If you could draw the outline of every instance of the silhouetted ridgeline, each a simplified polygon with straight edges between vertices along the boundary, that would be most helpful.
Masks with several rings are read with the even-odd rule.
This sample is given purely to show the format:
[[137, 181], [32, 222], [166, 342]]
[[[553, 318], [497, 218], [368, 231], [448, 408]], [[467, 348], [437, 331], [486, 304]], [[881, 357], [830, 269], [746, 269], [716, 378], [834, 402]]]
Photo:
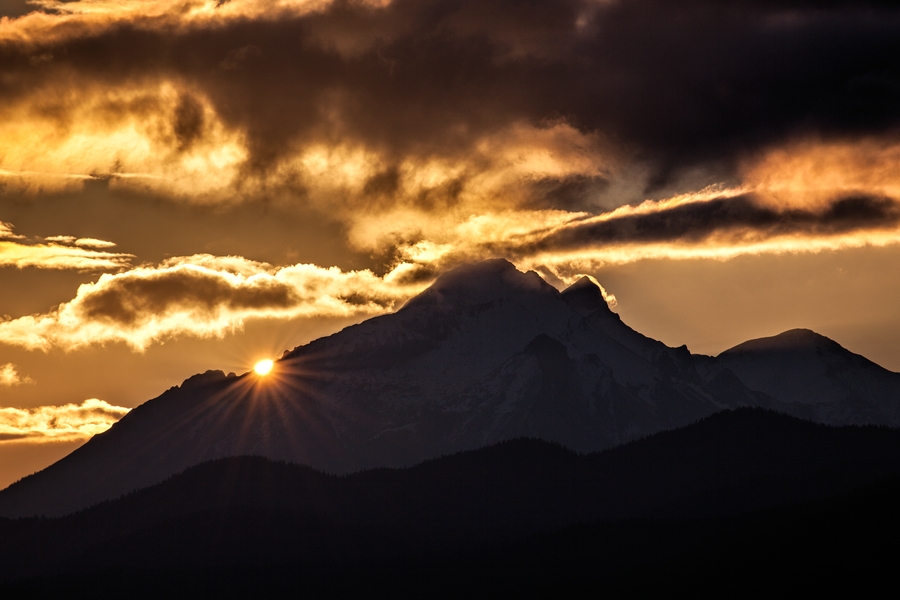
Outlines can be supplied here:
[[[0, 572], [10, 593], [37, 590], [50, 594], [57, 584], [89, 586], [118, 581], [166, 586], [185, 579], [206, 590], [231, 580], [230, 593], [263, 576], [277, 593], [303, 581], [327, 591], [366, 589], [356, 576], [362, 574], [388, 591], [413, 590], [411, 581], [465, 585], [453, 575], [452, 564], [506, 589], [530, 580], [533, 586], [551, 585], [557, 572], [575, 587], [603, 575], [625, 584], [625, 574], [652, 565], [661, 572], [696, 569], [708, 559], [721, 571], [730, 559], [751, 560], [748, 567], [800, 560], [817, 568], [848, 552], [834, 547], [838, 540], [875, 543], [884, 533], [864, 529], [874, 520], [895, 532], [900, 485], [889, 477], [900, 475], [900, 431], [883, 427], [825, 427], [755, 408], [714, 414], [698, 423], [595, 454], [579, 455], [552, 443], [521, 439], [433, 460], [405, 469], [380, 469], [343, 476], [327, 475], [305, 467], [254, 457], [228, 458], [199, 465], [152, 487], [62, 518], [0, 520]], [[856, 493], [828, 504], [821, 499]], [[801, 559], [789, 553], [790, 547], [803, 552]], [[770, 510], [799, 502], [812, 503]]]

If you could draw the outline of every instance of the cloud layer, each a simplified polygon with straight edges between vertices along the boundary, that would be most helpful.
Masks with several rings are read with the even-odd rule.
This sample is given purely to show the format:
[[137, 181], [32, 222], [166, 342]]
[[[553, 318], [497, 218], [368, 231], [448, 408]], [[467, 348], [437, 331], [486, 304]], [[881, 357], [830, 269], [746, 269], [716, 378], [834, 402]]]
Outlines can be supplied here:
[[36, 443], [85, 440], [108, 429], [131, 409], [111, 405], [100, 399], [87, 399], [79, 405], [69, 404], [58, 406], [43, 406], [32, 408], [23, 408], [0, 407], [0, 445], [5, 441], [24, 441]]
[[71, 350], [94, 344], [122, 342], [140, 351], [150, 344], [178, 336], [219, 337], [241, 328], [247, 319], [281, 319], [378, 314], [394, 307], [424, 286], [422, 282], [408, 283], [394, 281], [391, 276], [379, 277], [369, 271], [349, 271], [301, 264], [279, 268], [237, 257], [197, 256], [171, 259], [155, 267], [141, 267], [115, 274], [102, 274], [96, 282], [80, 286], [74, 298], [48, 313], [0, 321], [0, 343], [45, 350], [55, 347]]
[[90, 271], [118, 269], [125, 267], [129, 264], [132, 255], [99, 250], [98, 248], [110, 248], [117, 245], [111, 242], [90, 238], [76, 238], [72, 236], [52, 236], [40, 241], [29, 241], [25, 237], [14, 233], [12, 224], [0, 222], [0, 267], [59, 269], [69, 269]]
[[[21, 186], [45, 174], [43, 185], [80, 185], [79, 177], [110, 177], [111, 183], [212, 200], [264, 191], [332, 203], [334, 186], [353, 188], [355, 206], [385, 202], [380, 193], [404, 204], [453, 205], [459, 192], [505, 170], [523, 132], [536, 140], [521, 156], [520, 167], [539, 166], [510, 190], [493, 189], [512, 204], [526, 190], [523, 201], [588, 204], [611, 175], [655, 186], [694, 168], [732, 177], [740, 160], [803, 134], [839, 138], [882, 135], [900, 125], [900, 82], [894, 58], [900, 49], [900, 14], [886, 3], [794, 3], [633, 0], [625, 3], [590, 0], [399, 0], [380, 2], [257, 0], [167, 2], [79, 0], [41, 3], [46, 11], [4, 22], [0, 34], [4, 95], [0, 134], [5, 150], [0, 166], [19, 176]], [[542, 163], [578, 150], [583, 163], [562, 173], [547, 172]], [[351, 166], [321, 184], [316, 165], [349, 162]], [[562, 124], [572, 132], [562, 149], [550, 133]], [[408, 182], [409, 169], [430, 171], [434, 176]], [[625, 163], [644, 165], [640, 175], [620, 170]]]
[[102, 275], [94, 282], [80, 286], [74, 298], [50, 312], [0, 321], [0, 343], [44, 350], [56, 347], [71, 350], [94, 344], [122, 342], [137, 350], [177, 336], [219, 337], [242, 328], [247, 319], [289, 320], [298, 318], [369, 316], [393, 310], [448, 268], [488, 256], [508, 256], [522, 269], [535, 269], [564, 284], [604, 266], [648, 259], [727, 259], [746, 254], [814, 252], [843, 248], [900, 244], [900, 202], [888, 197], [854, 194], [815, 204], [775, 205], [758, 190], [712, 188], [701, 192], [619, 208], [599, 215], [546, 210], [500, 212], [477, 215], [431, 232], [430, 239], [398, 244], [390, 270], [381, 275], [369, 270], [349, 271], [306, 264], [278, 267], [234, 256], [195, 255]]

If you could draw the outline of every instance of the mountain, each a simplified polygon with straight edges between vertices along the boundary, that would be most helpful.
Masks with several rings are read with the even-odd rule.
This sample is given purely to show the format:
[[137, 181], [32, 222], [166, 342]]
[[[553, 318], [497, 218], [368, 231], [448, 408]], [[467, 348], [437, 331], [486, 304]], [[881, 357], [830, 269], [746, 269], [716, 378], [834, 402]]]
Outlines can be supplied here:
[[832, 340], [807, 329], [794, 329], [776, 336], [747, 341], [724, 352], [717, 357], [718, 366], [731, 370], [746, 386], [781, 402], [783, 409], [790, 414], [823, 423], [838, 424], [880, 424], [894, 426], [900, 425], [900, 374], [889, 371], [862, 356], [850, 352]]
[[[431, 458], [522, 437], [552, 441], [578, 452], [593, 452], [687, 424], [727, 408], [753, 406], [828, 418], [831, 424], [868, 422], [869, 413], [814, 412], [786, 388], [767, 388], [753, 378], [751, 365], [772, 353], [769, 349], [747, 354], [734, 349], [719, 358], [692, 355], [686, 347], [670, 348], [629, 328], [607, 306], [598, 287], [586, 277], [560, 293], [534, 272], [522, 273], [506, 260], [495, 259], [451, 270], [393, 314], [377, 317], [287, 352], [266, 379], [249, 373], [238, 377], [211, 370], [193, 378], [136, 408], [111, 428], [54, 465], [0, 491], [0, 516], [61, 515], [151, 485], [193, 465], [226, 456], [255, 455], [302, 464], [336, 474], [376, 467], [405, 467]], [[873, 398], [882, 415], [893, 415], [900, 395]], [[889, 391], [896, 380], [888, 376], [883, 387]]]
[[61, 514], [153, 484], [194, 464], [219, 457], [252, 454], [304, 464], [330, 472], [344, 473], [377, 466], [408, 466], [432, 457], [519, 437], [533, 437], [558, 442], [578, 452], [598, 450], [693, 421], [732, 405], [756, 404], [760, 397], [731, 380], [727, 396], [703, 382], [687, 349], [673, 349], [630, 330], [608, 308], [596, 286], [586, 279], [561, 294], [533, 272], [522, 273], [506, 260], [491, 260], [450, 271], [394, 314], [377, 317], [286, 353], [266, 379], [249, 374], [234, 378], [212, 371], [199, 375], [136, 408], [121, 421], [61, 461], [0, 493], [0, 515]]
[[758, 409], [720, 412], [693, 424], [598, 453], [581, 455], [550, 442], [519, 439], [432, 460], [405, 469], [376, 469], [343, 476], [329, 475], [304, 466], [274, 462], [258, 457], [233, 457], [202, 463], [151, 487], [63, 518], [0, 520], [0, 581], [41, 573], [93, 573], [113, 569], [193, 569], [216, 566], [304, 564], [314, 570], [365, 561], [403, 561], [420, 554], [437, 554], [507, 543], [585, 523], [631, 519], [713, 518], [832, 497], [900, 475], [900, 430], [874, 427], [828, 427]]

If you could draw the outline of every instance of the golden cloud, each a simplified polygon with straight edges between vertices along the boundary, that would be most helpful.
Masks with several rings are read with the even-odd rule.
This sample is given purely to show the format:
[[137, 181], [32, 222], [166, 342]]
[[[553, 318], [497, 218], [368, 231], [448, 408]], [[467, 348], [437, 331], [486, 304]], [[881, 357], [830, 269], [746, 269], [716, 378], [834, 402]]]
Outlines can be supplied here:
[[[125, 23], [145, 29], [176, 29], [194, 25], [212, 25], [244, 19], [273, 20], [293, 16], [299, 16], [322, 10], [332, 4], [332, 0], [234, 0], [223, 3], [216, 0], [79, 0], [68, 2], [53, 0], [33, 0], [29, 3], [39, 9], [16, 19], [0, 19], [0, 38], [26, 43], [65, 40], [97, 30]], [[360, 5], [380, 6], [386, 3], [376, 0], [358, 0]]]
[[870, 137], [854, 141], [830, 142], [811, 140], [770, 148], [743, 166], [744, 182], [738, 187], [715, 186], [666, 199], [627, 205], [599, 214], [583, 211], [511, 209], [496, 211], [449, 212], [439, 214], [391, 212], [379, 217], [363, 216], [350, 233], [366, 232], [355, 239], [361, 247], [378, 247], [374, 240], [394, 244], [398, 273], [435, 272], [466, 261], [491, 256], [507, 256], [521, 267], [551, 272], [565, 282], [604, 266], [653, 259], [699, 259], [726, 260], [743, 255], [820, 252], [867, 246], [882, 246], [900, 244], [900, 176], [895, 167], [900, 158], [900, 145], [891, 139]]
[[488, 208], [546, 204], [555, 200], [553, 185], [577, 179], [604, 183], [617, 167], [614, 149], [596, 134], [583, 132], [560, 120], [537, 125], [518, 122], [473, 138], [471, 147], [438, 155], [412, 153], [399, 157], [353, 137], [337, 142], [323, 132], [310, 134], [312, 139], [297, 139], [278, 151], [280, 156], [262, 168], [255, 165], [254, 141], [239, 128], [228, 124], [201, 90], [171, 79], [147, 80], [114, 87], [53, 80], [30, 89], [17, 101], [0, 105], [0, 183], [8, 190], [33, 194], [77, 190], [92, 181], [104, 182], [112, 189], [146, 192], [198, 203], [217, 203], [268, 196], [296, 204], [298, 194], [314, 206], [359, 223], [350, 234], [355, 244], [371, 249], [386, 233], [378, 218], [415, 231], [422, 215], [446, 210], [465, 215]]
[[19, 235], [14, 233], [12, 224], [0, 221], [0, 240], [19, 239], [24, 239], [25, 236]]
[[474, 215], [455, 223], [447, 219], [431, 229], [432, 237], [397, 244], [394, 274], [412, 278], [442, 271], [457, 264], [490, 256], [505, 256], [522, 268], [551, 274], [566, 283], [604, 266], [654, 259], [686, 260], [691, 259], [725, 260], [744, 255], [802, 253], [829, 251], [867, 246], [886, 246], [900, 243], [900, 202], [891, 198], [858, 193], [821, 200], [815, 207], [773, 206], [770, 199], [749, 188], [713, 188], [660, 201], [647, 201], [635, 206], [624, 206], [600, 215], [549, 210], [533, 211], [510, 211]]
[[28, 245], [5, 241], [0, 241], [0, 266], [13, 266], [19, 268], [33, 267], [48, 269], [104, 270], [119, 269], [127, 265], [132, 256], [127, 254], [105, 252], [82, 248], [64, 246], [56, 244], [38, 244]]
[[[90, 343], [123, 342], [137, 348], [177, 335], [218, 336], [241, 327], [245, 320], [377, 314], [396, 306], [446, 267], [497, 255], [566, 279], [601, 266], [654, 258], [723, 260], [743, 254], [806, 252], [897, 243], [900, 146], [888, 129], [846, 129], [840, 139], [810, 138], [785, 142], [793, 130], [756, 135], [784, 90], [784, 71], [771, 81], [745, 46], [735, 60], [736, 86], [702, 80], [693, 54], [727, 39], [756, 40], [751, 19], [724, 20], [711, 7], [710, 28], [668, 28], [692, 43], [662, 43], [644, 28], [643, 12], [663, 21], [662, 6], [619, 14], [616, 2], [531, 3], [512, 16], [504, 3], [331, 2], [327, 0], [83, 0], [69, 2], [42, 1], [42, 12], [0, 21], [0, 46], [10, 57], [0, 74], [7, 93], [0, 105], [0, 187], [37, 194], [82, 187], [87, 181], [195, 203], [271, 200], [341, 221], [353, 248], [383, 257], [387, 275], [303, 265], [276, 267], [236, 257], [191, 256], [102, 276], [52, 312], [0, 322], [0, 341], [32, 348], [76, 348]], [[108, 252], [110, 242], [60, 235], [29, 244], [0, 223], [0, 265], [122, 270], [132, 257]], [[604, 208], [641, 199], [656, 162], [672, 169], [712, 169], [717, 160], [733, 165], [736, 146], [751, 152], [739, 168], [724, 167], [733, 184], [600, 212]], [[632, 47], [666, 54], [664, 64], [664, 78], [619, 59]], [[617, 35], [599, 35], [591, 20], [602, 4], [609, 19], [623, 19]], [[751, 81], [760, 102], [741, 101], [739, 89]], [[866, 70], [874, 57], [892, 53], [856, 48]], [[799, 60], [790, 72], [800, 78], [818, 70]], [[785, 114], [781, 121], [799, 123], [816, 115]], [[686, 72], [696, 85], [677, 85]], [[773, 42], [766, 30], [757, 49]], [[814, 95], [794, 104], [817, 105]]]
[[553, 210], [511, 210], [473, 215], [453, 223], [454, 215], [428, 224], [429, 238], [396, 242], [392, 268], [382, 277], [368, 270], [350, 271], [307, 264], [278, 267], [235, 256], [194, 255], [100, 276], [97, 282], [81, 285], [73, 299], [50, 312], [0, 322], [0, 342], [32, 349], [75, 348], [118, 341], [141, 351], [151, 344], [178, 336], [219, 337], [242, 328], [247, 319], [291, 319], [303, 317], [370, 316], [391, 310], [422, 289], [442, 271], [464, 262], [495, 256], [507, 256], [519, 267], [549, 274], [567, 283], [602, 266], [651, 259], [703, 259], [726, 260], [740, 255], [810, 252], [865, 246], [882, 246], [900, 243], [900, 203], [887, 197], [858, 195], [839, 197], [814, 208], [776, 207], [744, 188], [711, 188], [698, 193], [622, 207], [600, 215]]
[[14, 235], [11, 223], [0, 223], [0, 267], [56, 269], [93, 270], [118, 270], [128, 265], [133, 255], [93, 249], [113, 247], [115, 243], [89, 238], [76, 238], [72, 236], [54, 236], [47, 238], [44, 243], [26, 243], [24, 236]]
[[29, 408], [0, 407], [0, 443], [7, 441], [47, 442], [78, 441], [87, 439], [108, 429], [131, 409], [112, 405], [100, 399], [89, 399], [79, 404], [69, 404], [58, 406], [44, 406]]
[[170, 259], [157, 267], [141, 267], [115, 274], [102, 274], [96, 282], [80, 286], [74, 299], [47, 313], [0, 321], [0, 343], [45, 350], [54, 347], [70, 350], [94, 344], [121, 342], [141, 351], [151, 343], [177, 336], [219, 337], [241, 328], [247, 319], [287, 319], [309, 316], [339, 316], [370, 315], [385, 312], [421, 289], [425, 284], [394, 282], [368, 271], [344, 271], [304, 264], [276, 267], [236, 257], [199, 256]]
[[23, 384], [31, 384], [35, 382], [31, 378], [27, 376], [23, 378], [18, 374], [16, 366], [11, 363], [7, 363], [7, 364], [0, 366], [0, 386], [13, 386]]
[[803, 139], [771, 148], [743, 164], [743, 178], [747, 187], [758, 191], [761, 199], [772, 205], [785, 207], [816, 208], [828, 203], [836, 196], [858, 193], [900, 198], [900, 174], [897, 167], [900, 162], [900, 145], [895, 136], [887, 137], [868, 136], [853, 140]]
[[74, 236], [51, 236], [43, 239], [50, 242], [56, 242], [74, 245], [79, 247], [98, 248], [107, 248], [116, 247], [115, 243], [109, 241], [101, 240], [94, 238], [77, 238]]
[[88, 181], [106, 181], [110, 187], [146, 191], [201, 201], [230, 190], [232, 197], [236, 192], [235, 183], [248, 153], [241, 134], [226, 128], [202, 95], [167, 82], [156, 82], [112, 88], [64, 83], [64, 92], [54, 82], [31, 90], [20, 102], [0, 105], [0, 145], [4, 150], [0, 157], [0, 182], [9, 190], [38, 193], [79, 189]]
[[[526, 207], [594, 210], [639, 199], [634, 193], [608, 202], [595, 202], [617, 161], [630, 160], [632, 172], [645, 171], [642, 183], [665, 181], [689, 171], [734, 173], [738, 147], [750, 152], [782, 142], [798, 130], [830, 132], [851, 142], [827, 141], [816, 150], [841, 169], [843, 154], [861, 164], [853, 138], [890, 135], [897, 122], [891, 104], [865, 104], [894, 93], [896, 81], [870, 65], [896, 53], [895, 20], [873, 20], [865, 8], [798, 9], [790, 27], [771, 29], [783, 15], [769, 3], [745, 3], [733, 10], [712, 2], [675, 28], [658, 27], [683, 11], [675, 4], [581, 0], [518, 3], [513, 12], [506, 1], [273, 0], [37, 0], [35, 13], [0, 21], [3, 99], [0, 103], [0, 186], [37, 193], [79, 186], [92, 179], [208, 203], [264, 195], [311, 202], [371, 215], [392, 209], [409, 238], [417, 213], [458, 211], [457, 223], [473, 212]], [[821, 65], [835, 48], [828, 41], [835, 22], [846, 28], [841, 82], [822, 86]], [[774, 189], [766, 180], [786, 157], [777, 150], [748, 170], [747, 178]], [[360, 248], [380, 244], [387, 226], [367, 222], [352, 231]], [[769, 70], [770, 49], [782, 42], [811, 48]], [[696, 70], [696, 63], [715, 52], [732, 68]], [[786, 81], [792, 82], [796, 102], [783, 102]], [[837, 110], [860, 102], [858, 111]]]

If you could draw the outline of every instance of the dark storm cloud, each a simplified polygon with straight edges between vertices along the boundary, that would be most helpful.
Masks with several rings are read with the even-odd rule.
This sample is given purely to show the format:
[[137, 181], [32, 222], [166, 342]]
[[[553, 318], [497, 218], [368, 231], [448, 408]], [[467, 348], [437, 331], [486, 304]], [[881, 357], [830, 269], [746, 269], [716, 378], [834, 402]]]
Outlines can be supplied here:
[[[801, 2], [707, 2], [531, 0], [399, 0], [382, 9], [342, 0], [319, 12], [275, 20], [243, 19], [175, 27], [171, 22], [123, 22], [77, 29], [50, 42], [25, 45], [0, 43], [0, 63], [6, 75], [0, 93], [7, 98], [62, 81], [116, 85], [158, 77], [184, 80], [207, 97], [222, 121], [247, 135], [250, 170], [265, 170], [285, 154], [307, 143], [352, 140], [378, 150], [390, 161], [411, 155], [456, 155], [469, 151], [474, 141], [519, 121], [539, 125], [560, 118], [584, 132], [600, 132], [624, 151], [653, 164], [658, 182], [682, 168], [713, 165], [728, 172], [738, 158], [764, 145], [803, 133], [837, 136], [881, 134], [900, 125], [900, 12], [885, 3]], [[202, 123], [202, 112], [182, 103], [174, 120], [179, 144], [189, 144]], [[35, 67], [34, 56], [53, 56]], [[383, 190], [388, 176], [373, 185]]]

